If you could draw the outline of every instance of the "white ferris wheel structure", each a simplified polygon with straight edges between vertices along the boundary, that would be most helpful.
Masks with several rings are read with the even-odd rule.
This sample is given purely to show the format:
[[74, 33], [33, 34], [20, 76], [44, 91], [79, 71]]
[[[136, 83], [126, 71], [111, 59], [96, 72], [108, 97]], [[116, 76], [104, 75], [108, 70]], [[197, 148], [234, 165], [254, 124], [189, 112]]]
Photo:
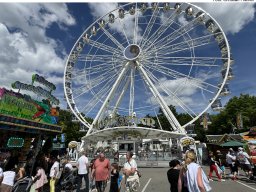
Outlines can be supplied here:
[[[123, 4], [94, 21], [79, 37], [71, 50], [65, 67], [64, 78], [64, 91], [68, 106], [78, 120], [88, 129], [86, 137], [96, 134], [102, 131], [130, 128], [139, 130], [141, 126], [131, 123], [136, 118], [142, 118], [146, 116], [156, 116], [160, 108], [170, 124], [170, 132], [176, 134], [186, 134], [185, 127], [191, 124], [195, 121], [211, 107], [215, 110], [222, 110], [220, 97], [229, 93], [228, 82], [233, 76], [231, 66], [234, 62], [231, 55], [229, 43], [223, 30], [216, 20], [205, 11], [199, 7], [189, 3], [129, 3]], [[185, 124], [181, 124], [168, 106], [174, 105], [177, 111], [188, 115], [189, 119]], [[110, 125], [107, 120], [122, 116], [129, 117], [125, 126]], [[105, 122], [103, 127], [99, 126], [100, 122]], [[89, 122], [86, 117], [90, 117], [93, 121]], [[159, 125], [160, 133], [162, 128], [158, 118]], [[150, 130], [154, 127], [146, 127]]]

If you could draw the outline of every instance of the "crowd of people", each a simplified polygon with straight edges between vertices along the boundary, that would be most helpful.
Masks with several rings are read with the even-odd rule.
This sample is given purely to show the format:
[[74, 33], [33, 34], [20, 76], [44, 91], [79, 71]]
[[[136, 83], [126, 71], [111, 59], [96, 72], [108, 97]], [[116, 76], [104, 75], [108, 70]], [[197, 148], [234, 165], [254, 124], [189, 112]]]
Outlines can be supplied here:
[[[55, 156], [48, 156], [44, 154], [39, 154], [33, 166], [29, 160], [25, 165], [19, 164], [17, 158], [11, 155], [5, 165], [0, 165], [0, 192], [12, 192], [15, 182], [19, 181], [27, 176], [32, 177], [29, 190], [31, 192], [42, 192], [48, 183], [50, 192], [55, 192], [57, 183], [65, 177], [65, 173], [72, 172], [72, 171], [77, 172], [77, 180], [76, 191], [79, 192], [82, 186], [82, 180], [84, 180], [85, 186], [84, 191], [89, 192], [89, 190], [95, 188], [99, 192], [105, 192], [106, 190], [107, 183], [110, 182], [110, 187], [109, 192], [118, 192], [122, 191], [129, 192], [136, 191], [140, 184], [140, 176], [136, 162], [131, 151], [126, 152], [126, 160], [122, 168], [119, 164], [118, 152], [115, 157], [114, 162], [111, 164], [109, 159], [105, 157], [103, 152], [94, 155], [94, 158], [89, 162], [88, 157], [84, 151], [76, 162], [71, 164], [69, 159], [65, 158], [62, 162]], [[224, 182], [227, 176], [225, 167], [228, 167], [230, 171], [229, 177], [233, 180], [237, 180], [239, 173], [239, 167], [244, 171], [248, 179], [253, 179], [253, 173], [250, 158], [243, 148], [239, 147], [236, 153], [231, 147], [226, 154], [222, 154], [218, 149], [215, 153], [209, 151], [209, 172], [207, 177], [204, 171], [198, 163], [194, 150], [187, 150], [183, 157], [183, 162], [176, 159], [169, 162], [170, 169], [168, 170], [167, 175], [170, 185], [170, 192], [187, 192], [189, 191], [198, 192], [211, 191], [211, 188], [208, 182], [213, 181], [212, 176], [213, 172], [215, 172], [219, 182]], [[62, 168], [62, 175], [60, 166]]]
[[170, 192], [203, 192], [212, 190], [209, 184], [209, 181], [213, 181], [212, 177], [212, 173], [215, 172], [219, 182], [224, 182], [227, 177], [225, 167], [228, 167], [230, 171], [229, 177], [233, 180], [238, 180], [238, 169], [239, 167], [244, 171], [246, 176], [250, 179], [254, 180], [253, 173], [250, 158], [248, 154], [244, 150], [242, 147], [239, 147], [237, 153], [231, 148], [229, 149], [227, 155], [223, 154], [218, 150], [214, 153], [209, 151], [209, 173], [207, 178], [207, 176], [199, 164], [196, 163], [196, 155], [193, 150], [187, 150], [184, 156], [183, 162], [176, 159], [169, 162], [169, 166], [170, 168], [167, 172], [167, 177], [170, 184]]
[[58, 161], [57, 157], [53, 156], [49, 157], [43, 153], [39, 153], [35, 159], [34, 164], [31, 160], [31, 158], [28, 158], [26, 163], [19, 163], [18, 158], [12, 154], [6, 159], [1, 159], [0, 172], [0, 192], [12, 192], [15, 185], [17, 183], [24, 180], [24, 179], [29, 177], [31, 182], [29, 188], [27, 191], [35, 192], [39, 192], [43, 191], [43, 187], [50, 179], [50, 191], [55, 191], [55, 182], [57, 179], [59, 173], [60, 165], [59, 161]]
[[26, 191], [35, 192], [41, 192], [49, 188], [51, 192], [60, 191], [59, 188], [55, 188], [66, 178], [65, 174], [73, 172], [73, 171], [77, 173], [76, 180], [77, 181], [74, 189], [79, 192], [82, 186], [82, 179], [85, 183], [85, 188], [82, 190], [88, 192], [91, 188], [96, 188], [98, 192], [105, 192], [106, 190], [107, 182], [110, 182], [110, 187], [109, 192], [119, 192], [122, 187], [122, 191], [132, 192], [135, 188], [139, 186], [139, 177], [137, 171], [137, 164], [133, 158], [133, 153], [129, 151], [126, 154], [126, 161], [122, 169], [119, 165], [119, 159], [116, 155], [115, 161], [111, 164], [109, 159], [105, 157], [103, 152], [96, 154], [93, 159], [89, 162], [88, 158], [85, 152], [83, 152], [77, 161], [71, 164], [69, 159], [65, 158], [61, 160], [58, 157], [54, 156], [49, 157], [43, 154], [38, 155], [34, 164], [31, 167], [31, 161], [27, 161], [26, 165], [19, 166], [15, 158], [10, 157], [6, 165], [0, 165], [0, 192], [12, 192], [14, 188], [15, 183], [25, 178], [30, 177], [31, 181]]
[[170, 168], [167, 172], [167, 177], [170, 184], [170, 191], [173, 192], [203, 192], [210, 191], [211, 189], [208, 178], [207, 177], [200, 165], [196, 163], [196, 155], [194, 151], [192, 150], [188, 150], [185, 154], [184, 158], [182, 163], [176, 159], [172, 160], [169, 164]]

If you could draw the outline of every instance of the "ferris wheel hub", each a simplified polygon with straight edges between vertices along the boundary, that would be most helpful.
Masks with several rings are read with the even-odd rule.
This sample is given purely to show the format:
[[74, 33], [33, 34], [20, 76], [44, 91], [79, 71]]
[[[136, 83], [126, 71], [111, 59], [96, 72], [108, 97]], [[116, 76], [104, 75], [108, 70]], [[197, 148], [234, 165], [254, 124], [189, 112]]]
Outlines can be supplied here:
[[130, 61], [133, 61], [137, 59], [140, 54], [141, 50], [139, 46], [135, 44], [131, 44], [129, 45], [125, 48], [123, 53], [125, 58]]

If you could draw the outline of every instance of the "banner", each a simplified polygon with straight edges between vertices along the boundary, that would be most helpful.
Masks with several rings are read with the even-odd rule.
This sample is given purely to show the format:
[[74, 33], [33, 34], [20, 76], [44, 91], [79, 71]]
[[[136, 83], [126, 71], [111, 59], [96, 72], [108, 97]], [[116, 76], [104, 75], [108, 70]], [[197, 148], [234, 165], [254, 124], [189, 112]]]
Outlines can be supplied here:
[[8, 90], [4, 88], [0, 88], [0, 113], [20, 118], [31, 120], [38, 122], [53, 124], [57, 124], [58, 112], [58, 108], [53, 109], [48, 100], [37, 101], [33, 99], [28, 95], [22, 95], [22, 94], [11, 91]]
[[50, 91], [51, 92], [52, 90], [56, 90], [56, 86], [52, 83], [48, 81], [43, 77], [37, 74], [33, 74], [32, 77], [32, 86], [34, 82], [37, 82], [47, 87]]

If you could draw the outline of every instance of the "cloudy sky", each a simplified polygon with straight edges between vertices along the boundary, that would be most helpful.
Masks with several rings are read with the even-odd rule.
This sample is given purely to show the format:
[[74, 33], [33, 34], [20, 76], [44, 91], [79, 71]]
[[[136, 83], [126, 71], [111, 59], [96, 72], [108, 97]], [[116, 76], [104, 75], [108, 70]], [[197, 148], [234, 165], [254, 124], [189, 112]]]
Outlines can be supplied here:
[[[10, 88], [11, 84], [16, 81], [31, 83], [31, 78], [32, 74], [37, 73], [43, 76], [48, 80], [56, 84], [57, 89], [53, 94], [60, 99], [60, 107], [65, 108], [66, 104], [63, 97], [64, 93], [63, 88], [63, 75], [66, 62], [69, 53], [76, 41], [83, 32], [95, 19], [112, 10], [118, 5], [115, 3], [96, 4], [90, 3], [68, 3], [64, 4], [60, 3], [48, 3], [44, 4], [38, 3], [9, 3], [11, 4], [0, 3], [0, 48], [0, 86]], [[230, 3], [226, 4], [208, 3], [200, 3], [196, 4], [201, 7], [213, 16], [222, 27], [226, 34], [230, 44], [235, 63], [233, 69], [235, 77], [230, 83], [231, 95], [223, 99], [224, 103], [234, 96], [239, 96], [241, 93], [246, 94], [256, 95], [256, 67], [255, 63], [256, 59], [256, 22], [255, 15], [256, 5], [252, 3]], [[118, 30], [118, 25], [115, 29]]]

